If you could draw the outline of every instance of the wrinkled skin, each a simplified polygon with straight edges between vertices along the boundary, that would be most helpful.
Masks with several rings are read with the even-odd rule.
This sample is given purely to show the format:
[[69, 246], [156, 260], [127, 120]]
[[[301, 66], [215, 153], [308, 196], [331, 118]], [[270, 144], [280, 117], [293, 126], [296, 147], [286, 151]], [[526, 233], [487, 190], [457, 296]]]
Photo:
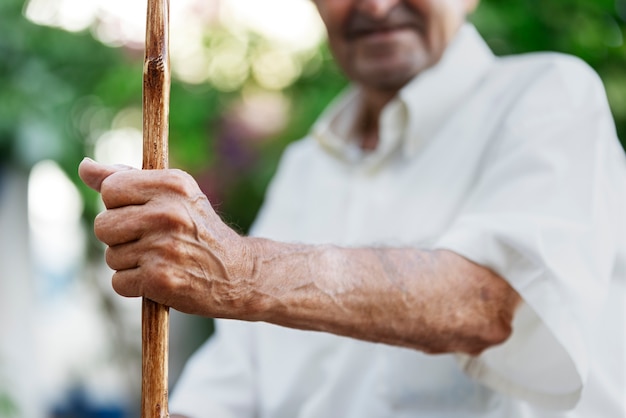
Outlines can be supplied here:
[[[205, 316], [268, 322], [294, 328], [324, 331], [359, 339], [408, 347], [430, 353], [459, 352], [474, 354], [503, 341], [510, 335], [513, 315], [520, 298], [507, 282], [490, 270], [449, 251], [423, 251], [413, 248], [348, 248], [292, 244], [240, 236], [221, 221], [191, 176], [178, 170], [145, 171], [99, 164], [86, 159], [79, 167], [79, 174], [86, 184], [101, 193], [107, 210], [96, 218], [95, 227], [96, 236], [107, 245], [106, 261], [114, 271], [113, 286], [122, 296], [143, 296], [181, 311]], [[328, 28], [332, 50], [348, 75], [364, 87], [364, 111], [375, 123], [356, 128], [368, 140], [362, 143], [363, 148], [376, 147], [378, 113], [386, 101], [410, 78], [437, 62], [468, 11], [476, 5], [474, 0], [314, 0]]]
[[116, 271], [112, 279], [114, 289], [121, 295], [130, 297], [147, 296], [158, 302], [188, 313], [215, 316], [230, 316], [245, 303], [246, 295], [242, 293], [246, 287], [238, 285], [246, 278], [250, 278], [252, 265], [246, 255], [249, 251], [247, 241], [224, 224], [216, 214], [192, 177], [179, 170], [161, 170], [143, 171], [119, 167], [100, 166], [86, 159], [80, 166], [79, 174], [85, 183], [102, 194], [102, 198], [107, 210], [96, 217], [94, 225], [96, 237], [107, 245], [106, 256], [107, 264]]
[[79, 167], [79, 174], [85, 183], [101, 193], [107, 210], [95, 219], [95, 233], [107, 246], [106, 261], [114, 271], [113, 286], [120, 295], [132, 297], [143, 296], [181, 311], [205, 316], [269, 322], [294, 328], [324, 331], [366, 340], [410, 347], [431, 353], [460, 352], [475, 354], [509, 337], [512, 315], [519, 298], [513, 289], [498, 275], [449, 251], [422, 251], [412, 248], [348, 248], [282, 243], [274, 241], [240, 236], [221, 221], [191, 176], [178, 170], [144, 171], [98, 164], [86, 159]]

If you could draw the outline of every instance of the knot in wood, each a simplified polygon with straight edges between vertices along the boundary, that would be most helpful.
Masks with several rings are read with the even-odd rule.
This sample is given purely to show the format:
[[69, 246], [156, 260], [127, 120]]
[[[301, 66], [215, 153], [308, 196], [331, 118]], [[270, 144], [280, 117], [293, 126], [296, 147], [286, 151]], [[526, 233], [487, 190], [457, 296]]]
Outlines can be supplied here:
[[158, 87], [162, 85], [165, 77], [166, 69], [166, 65], [163, 56], [156, 57], [151, 57], [146, 59], [144, 67], [144, 75], [145, 81], [149, 86], [154, 88]]

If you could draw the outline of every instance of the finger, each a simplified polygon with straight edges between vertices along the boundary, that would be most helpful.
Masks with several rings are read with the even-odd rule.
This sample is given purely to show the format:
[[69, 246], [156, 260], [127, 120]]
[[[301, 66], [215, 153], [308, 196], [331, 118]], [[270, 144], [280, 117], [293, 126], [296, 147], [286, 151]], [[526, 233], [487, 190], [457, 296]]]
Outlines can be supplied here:
[[115, 246], [135, 241], [141, 238], [150, 227], [150, 221], [144, 206], [127, 206], [122, 208], [110, 209], [96, 216], [94, 223], [94, 232], [97, 238], [104, 243], [110, 246]]
[[174, 289], [174, 280], [170, 280], [162, 271], [155, 270], [154, 266], [141, 266], [116, 271], [112, 278], [112, 285], [114, 290], [120, 295], [126, 297], [146, 297], [154, 301], [165, 305], [170, 306], [171, 298], [176, 292]]
[[121, 165], [106, 165], [98, 163], [88, 158], [84, 158], [80, 164], [78, 170], [79, 176], [84, 183], [91, 188], [99, 192], [101, 191], [102, 182], [112, 174], [120, 171], [133, 170], [132, 167]]
[[142, 262], [142, 255], [144, 254], [139, 248], [139, 242], [137, 241], [126, 244], [107, 247], [105, 254], [105, 259], [107, 264], [111, 269], [120, 271], [123, 270], [134, 269], [141, 266]]
[[140, 267], [129, 269], [116, 271], [112, 277], [112, 288], [120, 295], [126, 297], [139, 297], [144, 296], [143, 292], [142, 283], [140, 277], [141, 274]]
[[144, 204], [153, 196], [163, 182], [162, 178], [164, 173], [153, 170], [148, 171], [135, 169], [131, 167], [122, 165], [106, 165], [98, 163], [86, 157], [79, 166], [79, 175], [85, 184], [102, 194], [102, 198], [103, 202], [108, 209], [112, 209], [124, 206]]
[[157, 197], [166, 196], [192, 196], [198, 194], [202, 194], [193, 177], [180, 170], [173, 169], [169, 170], [121, 170], [110, 175], [102, 181], [101, 186], [102, 200], [108, 209], [131, 205], [142, 205]]

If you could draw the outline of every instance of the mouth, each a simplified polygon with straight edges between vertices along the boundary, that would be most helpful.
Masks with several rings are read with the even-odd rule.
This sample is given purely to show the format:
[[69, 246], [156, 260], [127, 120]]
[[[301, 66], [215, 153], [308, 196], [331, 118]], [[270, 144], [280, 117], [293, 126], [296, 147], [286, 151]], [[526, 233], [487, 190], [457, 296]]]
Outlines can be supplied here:
[[383, 38], [387, 38], [395, 35], [401, 32], [412, 31], [420, 33], [425, 31], [425, 20], [423, 15], [417, 10], [411, 7], [404, 2], [399, 2], [383, 17], [376, 17], [360, 10], [356, 10], [348, 17], [344, 31], [344, 38], [349, 41], [362, 39]]
[[398, 26], [383, 26], [364, 28], [355, 29], [346, 33], [346, 38], [349, 40], [355, 40], [361, 38], [376, 36], [384, 36], [392, 34], [396, 32], [404, 30], [411, 29], [408, 25], [402, 25]]

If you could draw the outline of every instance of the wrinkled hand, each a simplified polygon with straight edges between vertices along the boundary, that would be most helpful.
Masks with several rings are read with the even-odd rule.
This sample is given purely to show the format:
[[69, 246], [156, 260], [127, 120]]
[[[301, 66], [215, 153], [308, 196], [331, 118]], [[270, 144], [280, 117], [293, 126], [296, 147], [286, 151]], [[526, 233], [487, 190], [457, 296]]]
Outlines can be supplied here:
[[106, 210], [96, 217], [93, 227], [97, 238], [107, 245], [106, 262], [115, 272], [112, 281], [114, 289], [121, 295], [129, 297], [142, 296], [184, 312], [215, 317], [242, 318], [251, 307], [251, 282], [253, 269], [251, 253], [252, 248], [248, 238], [242, 237], [225, 225], [213, 210], [208, 200], [191, 176], [179, 170], [138, 170], [121, 166], [106, 166], [85, 158], [79, 167], [79, 175], [88, 186], [101, 193]]

